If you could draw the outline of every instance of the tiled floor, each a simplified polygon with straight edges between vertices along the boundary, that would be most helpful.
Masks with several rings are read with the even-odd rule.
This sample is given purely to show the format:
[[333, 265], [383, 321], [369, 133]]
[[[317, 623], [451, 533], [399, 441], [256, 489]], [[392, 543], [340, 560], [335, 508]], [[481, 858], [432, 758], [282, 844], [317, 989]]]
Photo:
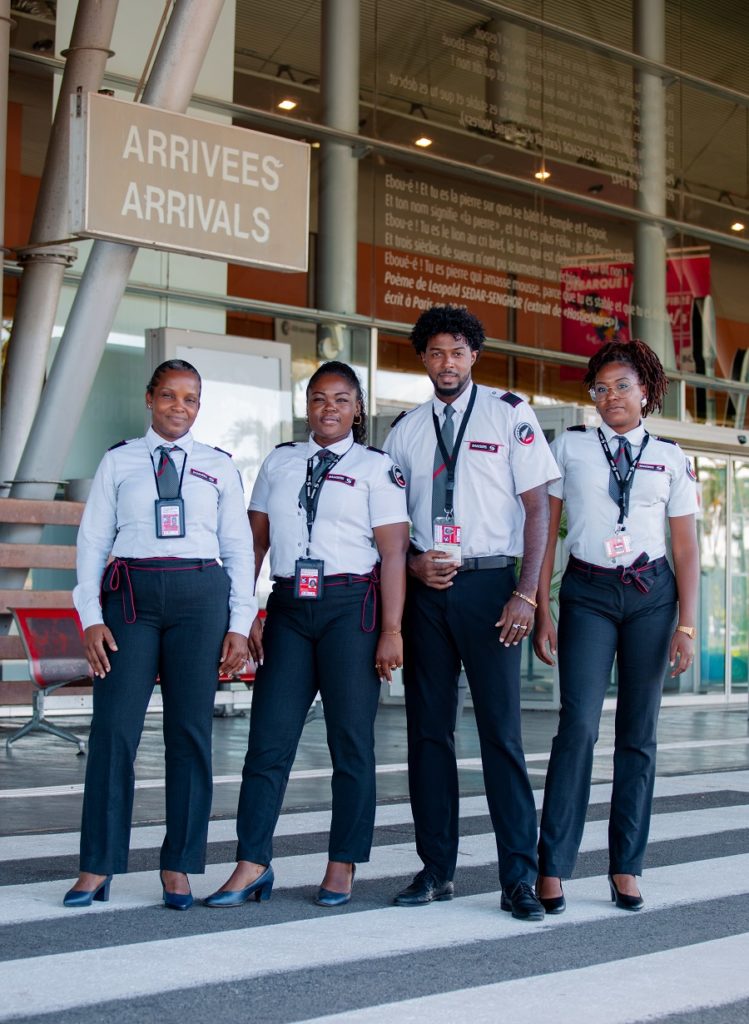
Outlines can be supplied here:
[[[77, 757], [74, 745], [37, 733], [23, 739], [7, 753], [4, 740], [16, 723], [0, 720], [0, 796], [10, 790], [29, 790], [28, 799], [11, 801], [0, 800], [0, 834], [77, 829], [86, 757]], [[749, 767], [749, 724], [745, 705], [726, 707], [664, 707], [660, 718], [658, 774], [665, 775]], [[312, 809], [329, 806], [329, 759], [322, 717], [311, 720], [305, 728], [286, 797], [285, 809]], [[249, 724], [248, 717], [215, 718], [214, 739], [214, 817], [230, 817], [234, 814]], [[378, 801], [404, 800], [407, 796], [405, 715], [402, 706], [382, 706], [377, 718]], [[163, 813], [163, 787], [159, 784], [164, 772], [160, 714], [149, 715], [140, 748], [136, 769], [138, 784], [134, 814], [136, 824], [161, 820]], [[523, 717], [525, 748], [533, 788], [543, 786], [548, 754], [556, 725], [555, 712], [526, 711]], [[468, 795], [483, 792], [477, 735], [472, 710], [465, 709], [456, 739], [457, 755], [463, 761], [460, 772], [461, 793]], [[610, 781], [614, 713], [604, 712], [594, 768], [594, 782]], [[86, 736], [88, 719], [66, 719], [65, 724]]]

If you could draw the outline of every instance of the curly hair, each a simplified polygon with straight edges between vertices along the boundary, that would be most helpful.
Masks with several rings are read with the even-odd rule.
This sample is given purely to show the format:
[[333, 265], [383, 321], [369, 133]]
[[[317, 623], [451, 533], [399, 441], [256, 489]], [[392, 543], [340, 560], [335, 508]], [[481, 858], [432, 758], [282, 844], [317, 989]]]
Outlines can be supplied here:
[[436, 335], [443, 333], [452, 335], [465, 341], [473, 351], [480, 352], [484, 346], [485, 334], [483, 324], [464, 307], [446, 305], [435, 306], [421, 314], [411, 331], [410, 339], [415, 350], [418, 354], [424, 353], [430, 339]]
[[593, 387], [597, 375], [603, 366], [612, 363], [622, 363], [634, 370], [640, 382], [646, 388], [646, 403], [642, 411], [643, 418], [652, 412], [661, 412], [663, 399], [670, 385], [659, 358], [646, 343], [638, 339], [627, 341], [614, 340], [603, 345], [589, 360], [583, 384], [587, 388]]
[[195, 367], [187, 361], [180, 359], [172, 359], [162, 363], [155, 369], [147, 386], [147, 393], [152, 396], [162, 377], [170, 372], [188, 372], [193, 374], [197, 377], [199, 394], [202, 388], [202, 380], [199, 373]]
[[359, 424], [355, 420], [352, 427], [354, 441], [359, 444], [366, 444], [367, 436], [367, 416], [365, 395], [358, 377], [352, 367], [341, 361], [333, 360], [322, 364], [311, 376], [306, 389], [307, 399], [316, 382], [324, 375], [333, 375], [341, 378], [355, 390], [356, 399], [360, 406]]

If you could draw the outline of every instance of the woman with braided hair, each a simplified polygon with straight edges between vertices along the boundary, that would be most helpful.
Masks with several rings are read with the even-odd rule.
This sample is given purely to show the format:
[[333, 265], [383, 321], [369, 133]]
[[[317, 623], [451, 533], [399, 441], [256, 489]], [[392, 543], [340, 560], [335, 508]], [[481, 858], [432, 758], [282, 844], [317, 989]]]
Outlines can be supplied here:
[[[674, 442], [649, 434], [642, 421], [649, 412], [659, 412], [669, 383], [657, 355], [643, 341], [612, 341], [602, 346], [589, 362], [584, 382], [602, 420], [599, 428], [571, 427], [551, 444], [562, 477], [549, 485], [550, 535], [539, 583], [534, 639], [535, 653], [549, 665], [557, 651], [557, 637], [550, 611], [549, 591], [560, 519], [566, 508], [568, 532], [565, 544], [569, 558], [559, 593], [559, 637], [560, 719], [548, 767], [540, 832], [537, 894], [548, 914], [565, 910], [562, 879], [572, 875], [583, 832], [602, 705], [616, 659], [618, 680], [613, 783], [609, 824], [609, 883], [611, 899], [620, 909], [640, 910], [644, 902], [638, 886], [648, 835], [655, 773], [656, 729], [664, 678], [669, 664], [672, 677], [684, 672], [693, 662], [699, 561], [695, 524], [696, 500], [695, 477], [689, 460]], [[667, 558], [667, 527], [670, 534], [673, 572]]]

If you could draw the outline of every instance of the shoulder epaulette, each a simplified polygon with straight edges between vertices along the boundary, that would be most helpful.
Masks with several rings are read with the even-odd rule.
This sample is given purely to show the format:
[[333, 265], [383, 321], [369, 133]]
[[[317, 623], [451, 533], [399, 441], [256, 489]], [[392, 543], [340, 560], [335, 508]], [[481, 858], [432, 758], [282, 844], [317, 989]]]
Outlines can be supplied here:
[[513, 407], [517, 407], [523, 400], [521, 397], [511, 392], [507, 391], [502, 395], [500, 397], [501, 400], [509, 404]]
[[385, 455], [386, 453], [382, 450], [376, 447], [367, 445], [366, 449], [370, 451], [377, 452], [378, 454]]
[[669, 438], [653, 435], [654, 439], [668, 444], [675, 445], [678, 443], [674, 440]]
[[293, 447], [299, 442], [291, 441], [286, 441], [288, 442], [283, 442], [276, 445], [275, 448]]
[[114, 450], [129, 443], [127, 439], [123, 439], [110, 447], [106, 450], [110, 451]]
[[586, 426], [587, 425], [583, 424], [576, 425], [570, 426], [565, 429], [568, 431], [575, 431], [586, 432]]
[[213, 446], [215, 450], [222, 453], [226, 455], [230, 458], [234, 458], [233, 457], [232, 453], [228, 452], [221, 448], [217, 446]]
[[391, 423], [391, 428], [395, 427], [400, 421], [402, 419], [407, 415], [407, 410], [402, 410]]

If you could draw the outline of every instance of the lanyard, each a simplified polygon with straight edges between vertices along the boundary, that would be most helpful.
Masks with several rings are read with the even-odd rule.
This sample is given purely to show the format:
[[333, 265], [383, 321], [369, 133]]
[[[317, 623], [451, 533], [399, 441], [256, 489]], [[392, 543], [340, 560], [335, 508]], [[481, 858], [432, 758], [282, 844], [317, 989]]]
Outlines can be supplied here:
[[630, 465], [626, 475], [623, 479], [611, 452], [610, 448], [602, 431], [599, 426], [597, 433], [601, 444], [612, 473], [619, 487], [619, 517], [616, 525], [621, 526], [628, 511], [628, 501], [634, 475], [649, 439], [650, 434], [646, 431], [637, 457]]
[[327, 470], [313, 482], [314, 463], [317, 456], [308, 459], [304, 491], [304, 505], [306, 512], [306, 517], [308, 537], [307, 553], [308, 557], [311, 541], [312, 528], [316, 517], [319, 500], [322, 487], [329, 473], [353, 447], [355, 442], [352, 442], [348, 449], [340, 455], [334, 455], [332, 459], [328, 460]]
[[473, 384], [471, 395], [463, 417], [460, 429], [454, 443], [452, 454], [448, 454], [446, 447], [443, 440], [438, 418], [432, 408], [433, 422], [439, 449], [444, 462], [447, 478], [445, 506], [445, 511], [448, 519], [452, 519], [454, 508], [453, 502], [455, 471], [462, 441], [475, 402], [477, 391], [477, 385]]
[[[187, 457], [187, 453], [184, 449], [180, 449], [183, 453], [184, 457], [181, 472], [179, 478], [178, 493], [176, 497], [180, 497], [181, 495], [183, 479], [185, 472]], [[156, 487], [157, 493], [157, 497], [159, 496], [158, 479], [157, 473], [153, 461], [153, 456], [149, 451], [149, 457]], [[171, 451], [170, 453], [169, 452], [171, 458]]]

